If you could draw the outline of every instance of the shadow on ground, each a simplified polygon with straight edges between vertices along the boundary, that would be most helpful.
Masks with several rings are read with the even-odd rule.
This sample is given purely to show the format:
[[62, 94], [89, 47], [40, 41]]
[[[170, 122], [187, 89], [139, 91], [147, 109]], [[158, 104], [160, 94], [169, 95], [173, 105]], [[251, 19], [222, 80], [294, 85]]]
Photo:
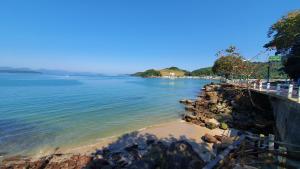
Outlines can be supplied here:
[[105, 149], [97, 150], [93, 155], [93, 159], [86, 166], [86, 168], [118, 168], [139, 169], [143, 168], [148, 169], [185, 169], [202, 168], [207, 160], [207, 157], [213, 155], [213, 152], [210, 151], [208, 145], [204, 143], [200, 144], [195, 141], [184, 136], [180, 136], [179, 138], [176, 138], [171, 135], [167, 138], [160, 139], [153, 135], [148, 133], [144, 134], [141, 134], [137, 132], [131, 132], [133, 133], [126, 134], [122, 136], [117, 140], [109, 145]]
[[36, 161], [32, 161], [29, 159], [21, 156], [3, 160], [0, 165], [0, 169], [22, 169], [26, 168], [35, 169], [83, 169], [81, 168], [90, 169], [197, 169], [202, 168], [214, 155], [214, 154], [206, 143], [198, 143], [194, 140], [181, 136], [176, 138], [171, 135], [165, 139], [158, 138], [154, 135], [148, 133], [144, 134], [137, 132], [133, 132], [128, 134], [123, 135], [103, 149], [98, 149], [93, 153], [89, 155], [73, 155], [64, 157], [64, 154], [57, 154], [55, 153], [49, 156], [43, 157]]

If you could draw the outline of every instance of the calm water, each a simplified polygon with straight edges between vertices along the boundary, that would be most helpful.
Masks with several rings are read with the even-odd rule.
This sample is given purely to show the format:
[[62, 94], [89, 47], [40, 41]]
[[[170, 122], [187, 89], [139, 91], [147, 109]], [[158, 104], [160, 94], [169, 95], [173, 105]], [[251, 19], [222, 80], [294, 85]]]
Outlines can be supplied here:
[[130, 131], [177, 118], [184, 108], [177, 101], [183, 98], [192, 98], [196, 96], [200, 88], [209, 81], [204, 80], [188, 79], [178, 79], [174, 80], [166, 79], [146, 79], [134, 77], [85, 77], [81, 76], [73, 77], [55, 76], [35, 74], [0, 74], [0, 153], [10, 153], [8, 154], [21, 153], [28, 154], [50, 148], [69, 146], [76, 146], [81, 144], [94, 142], [98, 139], [120, 134], [125, 132]]

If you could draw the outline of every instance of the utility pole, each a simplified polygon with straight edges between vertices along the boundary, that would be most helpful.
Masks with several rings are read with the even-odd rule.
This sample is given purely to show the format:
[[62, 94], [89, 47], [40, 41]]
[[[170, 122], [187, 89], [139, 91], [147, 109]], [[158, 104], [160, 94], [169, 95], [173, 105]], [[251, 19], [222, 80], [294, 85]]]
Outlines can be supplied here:
[[270, 73], [271, 65], [271, 61], [269, 60], [268, 64], [267, 77], [267, 83], [271, 82], [270, 81]]

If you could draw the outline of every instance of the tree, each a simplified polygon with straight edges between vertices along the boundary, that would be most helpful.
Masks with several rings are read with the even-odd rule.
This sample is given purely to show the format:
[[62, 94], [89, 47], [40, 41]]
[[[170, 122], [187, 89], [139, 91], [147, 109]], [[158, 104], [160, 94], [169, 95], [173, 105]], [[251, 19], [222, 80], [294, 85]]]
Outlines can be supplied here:
[[270, 27], [268, 35], [269, 38], [272, 38], [272, 40], [263, 46], [269, 49], [274, 49], [276, 50], [276, 54], [279, 54], [283, 56], [283, 61], [284, 69], [283, 69], [291, 78], [295, 79], [300, 78], [299, 68], [300, 62], [300, 46], [299, 48], [300, 40], [300, 10], [296, 10], [298, 11], [291, 12], [289, 13], [274, 24]]
[[216, 74], [222, 76], [223, 76], [228, 79], [229, 78], [238, 75], [240, 75], [241, 68], [243, 65], [243, 60], [242, 56], [238, 53], [236, 47], [234, 46], [230, 46], [224, 51], [219, 51], [216, 55], [219, 57], [215, 62], [212, 68], [212, 71]]
[[300, 77], [300, 37], [291, 49], [290, 53], [289, 53], [284, 61], [284, 70], [291, 78], [295, 79], [299, 79]]
[[275, 49], [277, 50], [277, 54], [283, 54], [283, 55], [287, 54], [292, 47], [295, 43], [300, 35], [300, 10], [296, 10], [298, 11], [291, 12], [284, 16], [278, 21], [270, 27], [268, 34], [268, 37], [273, 39], [271, 41], [264, 45], [264, 47], [271, 49]]

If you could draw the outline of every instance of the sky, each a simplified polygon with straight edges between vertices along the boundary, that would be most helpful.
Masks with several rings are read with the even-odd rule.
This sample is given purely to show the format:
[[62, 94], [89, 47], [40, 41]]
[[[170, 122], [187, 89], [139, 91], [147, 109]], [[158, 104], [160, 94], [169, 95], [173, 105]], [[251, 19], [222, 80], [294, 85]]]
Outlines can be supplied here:
[[[103, 73], [109, 74], [132, 73], [152, 68], [159, 69], [172, 66], [176, 66], [188, 70], [192, 70], [213, 65], [216, 52], [226, 48], [230, 45], [236, 45], [242, 55], [249, 59], [264, 49], [263, 45], [268, 41], [267, 33], [270, 26], [284, 15], [296, 9], [300, 9], [300, 0], [35, 0], [1, 0], [0, 5], [0, 66], [23, 67], [37, 69], [41, 68]], [[265, 60], [266, 56], [261, 56], [261, 60]]]

